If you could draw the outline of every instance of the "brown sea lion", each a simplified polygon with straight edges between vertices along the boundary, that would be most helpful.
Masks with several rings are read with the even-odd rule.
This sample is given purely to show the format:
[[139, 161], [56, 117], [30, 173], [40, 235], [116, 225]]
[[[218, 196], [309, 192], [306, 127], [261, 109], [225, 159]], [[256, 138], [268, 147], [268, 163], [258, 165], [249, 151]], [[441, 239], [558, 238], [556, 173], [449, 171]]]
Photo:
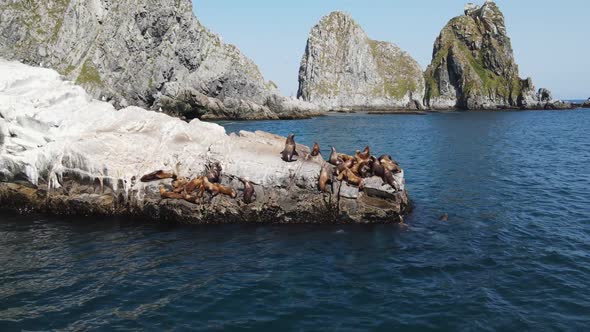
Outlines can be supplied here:
[[364, 166], [368, 166], [369, 162], [370, 161], [361, 161], [359, 162], [355, 162], [353, 166], [351, 167], [350, 168], [353, 173], [358, 176], [360, 176], [361, 170]]
[[360, 187], [358, 189], [362, 189], [364, 184], [363, 179], [355, 175], [350, 169], [346, 168], [344, 171], [339, 174], [337, 179], [340, 181], [345, 180], [349, 184]]
[[400, 173], [401, 172], [401, 168], [395, 163], [391, 160], [386, 158], [384, 158], [380, 160], [380, 162], [384, 168], [390, 171], [394, 174]]
[[392, 155], [385, 154], [381, 155], [378, 159], [379, 160], [385, 159], [390, 161], [397, 165], [399, 165], [399, 163], [390, 156]]
[[182, 192], [185, 190], [185, 186], [189, 183], [188, 179], [184, 178], [185, 177], [181, 177], [179, 178], [178, 178], [172, 182], [173, 190], [173, 192], [178, 193]]
[[206, 178], [208, 177], [204, 177], [203, 182], [200, 188], [199, 193], [199, 197], [203, 197], [202, 196], [205, 190], [209, 192], [213, 197], [218, 196], [216, 195], [221, 194], [229, 196], [236, 199], [237, 195], [234, 189], [230, 187], [225, 186], [218, 184], [212, 183]]
[[329, 164], [324, 164], [321, 169], [320, 175], [319, 178], [318, 187], [320, 191], [325, 193], [327, 190], [327, 183], [330, 182], [330, 184], [333, 180], [332, 170]]
[[332, 146], [331, 149], [331, 153], [329, 159], [329, 163], [336, 166], [338, 163], [338, 154], [335, 148], [335, 147]]
[[141, 177], [140, 181], [143, 182], [147, 182], [156, 181], [164, 179], [170, 179], [168, 178], [176, 179], [177, 175], [173, 172], [171, 171], [167, 172], [162, 170], [159, 170], [145, 175]]
[[311, 156], [314, 157], [315, 157], [319, 155], [320, 153], [320, 148], [318, 143], [316, 142], [314, 142], [313, 151], [312, 149]]
[[252, 183], [246, 179], [240, 179], [242, 178], [238, 179], [243, 183], [244, 187], [243, 192], [243, 199], [246, 204], [250, 204], [256, 196], [255, 188], [254, 187]]
[[370, 147], [368, 146], [366, 146], [364, 150], [360, 155], [360, 158], [363, 160], [369, 160], [371, 156], [370, 151]]
[[185, 194], [177, 193], [170, 191], [166, 190], [164, 187], [160, 187], [159, 191], [162, 198], [175, 199], [184, 199]]
[[201, 176], [194, 179], [193, 179], [185, 185], [185, 189], [184, 187], [186, 193], [189, 194], [193, 193], [195, 190], [200, 189], [203, 183], [204, 176]]
[[282, 160], [286, 161], [287, 162], [292, 162], [293, 160], [293, 156], [298, 156], [298, 154], [296, 150], [296, 144], [294, 139], [295, 135], [290, 133], [288, 137], [287, 137], [284, 150], [281, 152], [282, 156]]

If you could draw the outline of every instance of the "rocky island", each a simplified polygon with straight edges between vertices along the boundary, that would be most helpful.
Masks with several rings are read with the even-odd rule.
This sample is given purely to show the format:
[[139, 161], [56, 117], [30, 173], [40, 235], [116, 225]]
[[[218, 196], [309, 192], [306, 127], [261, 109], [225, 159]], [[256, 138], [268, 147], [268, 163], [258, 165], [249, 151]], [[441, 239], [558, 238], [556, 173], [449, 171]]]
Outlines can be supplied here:
[[488, 0], [481, 6], [469, 3], [465, 6], [464, 15], [453, 18], [442, 30], [434, 45], [432, 61], [425, 73], [426, 86], [425, 103], [430, 109], [452, 109], [475, 110], [568, 108], [572, 108], [570, 104], [553, 100], [549, 91], [545, 89], [535, 90], [532, 79], [521, 79], [514, 57], [510, 39], [507, 34], [504, 15], [493, 1]]
[[119, 109], [131, 105], [164, 112], [189, 119], [271, 119], [309, 117], [318, 113], [319, 109], [311, 104], [282, 96], [274, 83], [265, 81], [257, 65], [234, 46], [223, 42], [221, 38], [204, 27], [194, 15], [191, 0], [128, 0], [112, 1], [90, 0], [54, 0], [38, 1], [10, 0], [0, 2], [0, 58], [19, 61], [33, 65], [52, 68], [83, 87], [95, 98], [109, 102]]
[[326, 16], [311, 30], [300, 66], [298, 98], [331, 110], [354, 109], [370, 110], [423, 109], [423, 101], [425, 85], [422, 70], [417, 62], [407, 53], [394, 44], [370, 39], [360, 26], [348, 14], [341, 12], [333, 12]]
[[[410, 209], [403, 172], [389, 173], [387, 181], [378, 176], [369, 176], [358, 186], [334, 178], [328, 186], [319, 177], [328, 166], [322, 157], [305, 146], [297, 145], [298, 158], [292, 162], [283, 161], [281, 153], [285, 147], [285, 138], [262, 132], [243, 132], [227, 135], [223, 127], [195, 119], [189, 122], [158, 112], [149, 111], [133, 106], [117, 110], [109, 103], [95, 100], [80, 87], [62, 78], [61, 74], [49, 69], [31, 67], [20, 63], [0, 60], [0, 207], [26, 212], [35, 211], [66, 215], [137, 216], [149, 219], [194, 223], [398, 223]], [[180, 175], [188, 179], [203, 176], [210, 165], [215, 165], [220, 187], [228, 188], [229, 195], [206, 195], [199, 200], [167, 198], [172, 189], [169, 178], [180, 181]], [[249, 196], [244, 195], [245, 182], [249, 184]], [[142, 182], [147, 178], [156, 182]]]

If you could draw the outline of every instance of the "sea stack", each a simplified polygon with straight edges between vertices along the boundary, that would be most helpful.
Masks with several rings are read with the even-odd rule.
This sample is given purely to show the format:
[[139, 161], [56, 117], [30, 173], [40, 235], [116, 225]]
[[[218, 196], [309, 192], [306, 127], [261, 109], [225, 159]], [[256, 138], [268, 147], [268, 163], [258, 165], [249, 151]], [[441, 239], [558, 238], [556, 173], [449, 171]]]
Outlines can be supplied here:
[[300, 66], [298, 97], [304, 100], [332, 110], [347, 109], [423, 109], [423, 98], [425, 86], [421, 67], [411, 56], [394, 44], [370, 39], [360, 26], [348, 14], [341, 12], [333, 12], [326, 16], [311, 30]]
[[306, 110], [313, 110], [312, 106], [296, 100], [282, 97], [274, 83], [265, 81], [257, 65], [234, 46], [223, 42], [221, 38], [204, 27], [194, 15], [191, 0], [121, 0], [117, 1], [81, 0], [50, 0], [40, 1], [12, 0], [5, 4], [0, 4], [0, 57], [33, 65], [55, 69], [67, 78], [84, 87], [93, 97], [107, 101], [119, 109], [131, 105], [157, 110], [181, 117], [211, 119], [229, 118], [234, 119], [268, 119], [302, 117], [310, 116]]
[[548, 90], [543, 89], [536, 93], [531, 79], [522, 80], [519, 76], [518, 66], [515, 61], [510, 39], [507, 34], [504, 17], [497, 5], [492, 1], [488, 0], [481, 6], [469, 3], [465, 6], [464, 15], [453, 18], [442, 30], [435, 42], [432, 61], [425, 74], [426, 84], [425, 104], [433, 109], [463, 109], [468, 110], [522, 108], [544, 108], [551, 100]]

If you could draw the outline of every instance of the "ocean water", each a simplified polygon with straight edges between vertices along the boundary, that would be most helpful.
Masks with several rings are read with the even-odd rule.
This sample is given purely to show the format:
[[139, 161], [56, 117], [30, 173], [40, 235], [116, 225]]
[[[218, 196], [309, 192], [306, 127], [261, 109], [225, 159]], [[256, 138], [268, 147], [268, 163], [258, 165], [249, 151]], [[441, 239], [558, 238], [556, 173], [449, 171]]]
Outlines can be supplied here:
[[[152, 224], [140, 220], [75, 218], [68, 219], [0, 213], [0, 331], [25, 330], [155, 330], [356, 331], [499, 330], [518, 331], [589, 330], [590, 318], [590, 110], [573, 111], [448, 113], [421, 115], [386, 115], [340, 114], [309, 120], [284, 121], [222, 122], [228, 132], [259, 129], [283, 135], [294, 132], [298, 142], [310, 145], [317, 140], [327, 158], [330, 144], [349, 154], [370, 144], [374, 154], [390, 153], [406, 171], [406, 185], [416, 206], [406, 225], [306, 226], [255, 226], [237, 225], [192, 227]], [[438, 221], [447, 212], [449, 221]]]

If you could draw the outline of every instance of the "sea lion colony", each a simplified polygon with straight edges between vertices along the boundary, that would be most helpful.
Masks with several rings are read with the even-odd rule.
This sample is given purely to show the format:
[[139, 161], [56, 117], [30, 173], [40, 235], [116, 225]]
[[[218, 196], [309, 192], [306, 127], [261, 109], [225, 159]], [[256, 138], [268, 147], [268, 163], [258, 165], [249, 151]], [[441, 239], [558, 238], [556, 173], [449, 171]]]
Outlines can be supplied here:
[[[324, 193], [328, 191], [328, 183], [333, 184], [335, 178], [339, 181], [345, 181], [350, 185], [358, 187], [361, 191], [364, 187], [364, 179], [375, 176], [379, 177], [387, 184], [396, 190], [400, 189], [393, 175], [402, 171], [397, 162], [389, 155], [385, 154], [377, 158], [371, 154], [370, 146], [366, 146], [363, 151], [357, 150], [354, 156], [338, 153], [335, 148], [331, 146], [331, 153], [328, 162], [323, 161], [318, 181], [318, 189]], [[205, 192], [209, 194], [211, 199], [220, 194], [233, 198], [237, 197], [236, 191], [232, 188], [220, 184], [222, 168], [219, 162], [215, 162], [206, 167], [205, 175], [199, 176], [190, 180], [179, 176], [173, 172], [159, 170], [145, 175], [141, 178], [141, 182], [147, 182], [171, 179], [172, 190], [161, 187], [160, 192], [161, 198], [176, 199], [181, 199], [197, 204], [202, 200]], [[281, 153], [281, 159], [286, 162], [297, 161], [292, 157], [300, 155], [296, 152], [295, 134], [290, 134], [286, 140], [284, 149]], [[246, 179], [238, 178], [243, 185], [243, 202], [249, 204], [255, 200], [256, 194], [253, 183]], [[315, 142], [310, 157], [321, 157], [319, 144]]]

